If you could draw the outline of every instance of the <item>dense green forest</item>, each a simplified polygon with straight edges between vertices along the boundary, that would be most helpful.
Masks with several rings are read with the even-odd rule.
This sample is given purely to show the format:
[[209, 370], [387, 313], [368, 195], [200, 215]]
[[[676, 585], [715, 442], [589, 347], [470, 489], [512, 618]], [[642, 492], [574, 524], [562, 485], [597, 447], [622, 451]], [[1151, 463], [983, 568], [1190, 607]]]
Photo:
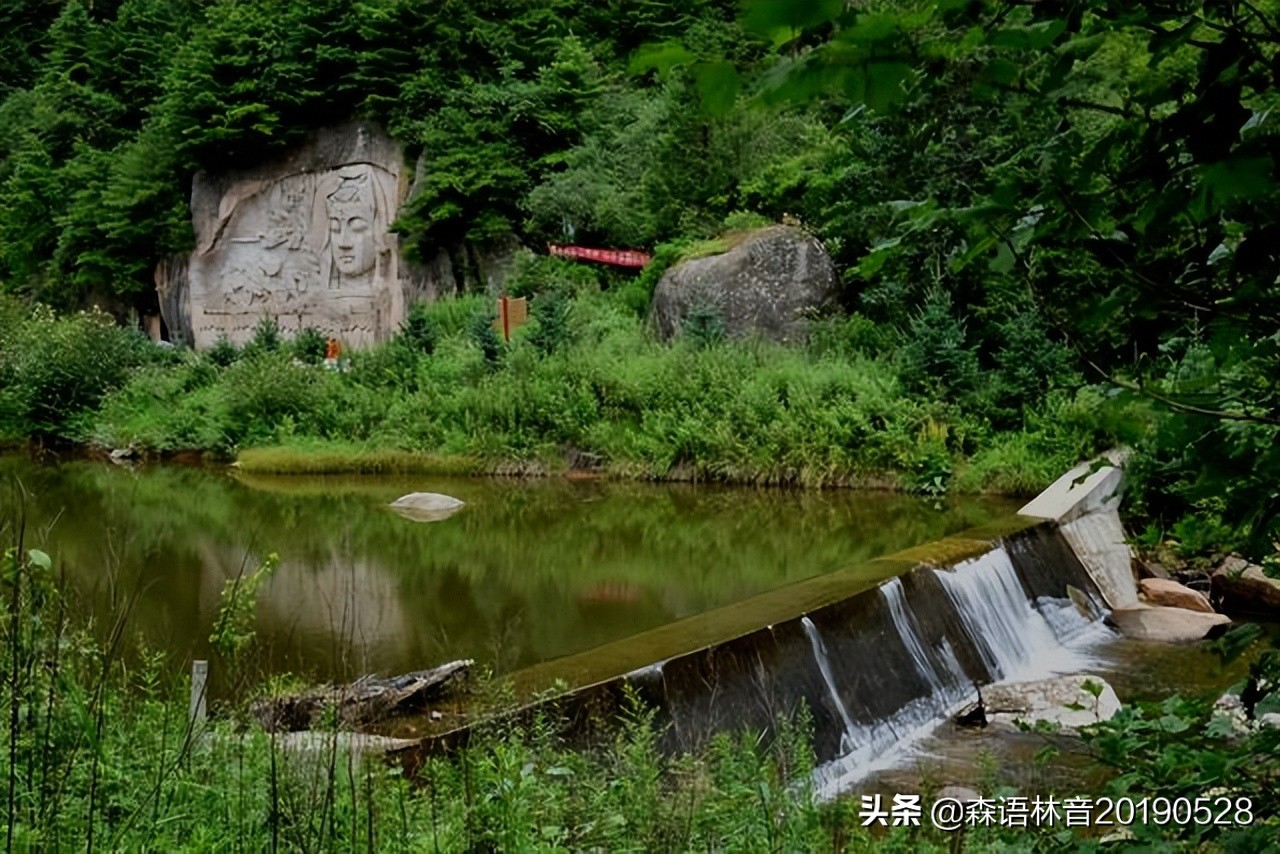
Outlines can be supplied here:
[[[550, 467], [572, 447], [624, 474], [811, 483], [891, 481], [912, 489], [1034, 490], [1066, 463], [1120, 441], [1138, 446], [1133, 510], [1150, 523], [1149, 540], [1172, 536], [1191, 554], [1220, 545], [1266, 556], [1280, 531], [1280, 290], [1277, 286], [1276, 4], [1240, 2], [805, 2], [439, 2], [26, 2], [6, 0], [0, 50], [0, 281], [9, 295], [0, 347], [0, 433], [158, 450], [201, 449], [231, 455], [250, 446], [353, 446], [426, 452]], [[531, 248], [552, 239], [656, 249], [656, 262], [637, 280], [532, 256], [517, 271], [511, 290], [534, 295], [535, 322], [509, 347], [486, 333], [479, 296], [420, 310], [395, 343], [358, 355], [341, 378], [298, 366], [318, 357], [315, 336], [285, 342], [269, 327], [245, 351], [159, 352], [74, 309], [98, 303], [120, 318], [154, 309], [154, 264], [191, 246], [187, 195], [193, 173], [267, 158], [324, 126], [356, 115], [383, 123], [424, 177], [395, 224], [409, 255], [513, 233]], [[787, 218], [822, 237], [840, 272], [842, 315], [819, 322], [805, 348], [722, 340], [713, 318], [669, 348], [650, 337], [643, 320], [659, 272], [726, 231]]]
[[[1280, 4], [1274, 0], [518, 0], [0, 0], [0, 443], [201, 452], [263, 471], [435, 469], [550, 473], [585, 460], [608, 475], [814, 486], [877, 483], [928, 494], [958, 491], [1034, 492], [1072, 463], [1120, 443], [1134, 446], [1126, 517], [1139, 541], [1196, 561], [1236, 549], [1280, 571]], [[295, 763], [233, 707], [198, 735], [157, 654], [126, 667], [124, 617], [102, 642], [70, 619], [53, 558], [23, 542], [20, 528], [0, 563], [7, 605], [0, 669], [8, 714], [3, 769], [9, 850], [379, 850], [939, 850], [1099, 850], [1095, 836], [975, 827], [967, 837], [862, 829], [851, 801], [818, 804], [805, 773], [813, 763], [802, 719], [773, 744], [723, 737], [700, 755], [659, 756], [649, 713], [637, 707], [606, 750], [571, 751], [546, 719], [527, 729], [482, 733], [471, 750], [431, 763], [415, 787], [385, 766]], [[158, 348], [132, 326], [155, 309], [155, 264], [193, 246], [188, 198], [195, 174], [271, 159], [321, 128], [359, 116], [384, 126], [422, 177], [394, 226], [410, 258], [513, 235], [535, 251], [551, 240], [652, 249], [655, 263], [633, 276], [527, 253], [507, 286], [532, 298], [532, 322], [506, 343], [490, 327], [490, 295], [469, 292], [415, 308], [394, 340], [351, 355], [347, 372], [323, 369], [324, 337], [311, 330], [289, 340], [267, 319], [246, 347]], [[1096, 760], [1117, 770], [1109, 793], [1190, 798], [1227, 787], [1259, 806], [1252, 825], [1138, 826], [1132, 842], [1160, 850], [1275, 850], [1278, 729], [1233, 734], [1205, 702], [1172, 698], [1159, 707], [1132, 707], [1084, 735]], [[840, 311], [815, 321], [804, 345], [728, 339], [716, 316], [702, 316], [671, 343], [658, 342], [645, 320], [658, 276], [680, 260], [717, 251], [725, 234], [784, 219], [822, 238], [840, 273]], [[1278, 657], [1270, 651], [1253, 668], [1274, 704]]]

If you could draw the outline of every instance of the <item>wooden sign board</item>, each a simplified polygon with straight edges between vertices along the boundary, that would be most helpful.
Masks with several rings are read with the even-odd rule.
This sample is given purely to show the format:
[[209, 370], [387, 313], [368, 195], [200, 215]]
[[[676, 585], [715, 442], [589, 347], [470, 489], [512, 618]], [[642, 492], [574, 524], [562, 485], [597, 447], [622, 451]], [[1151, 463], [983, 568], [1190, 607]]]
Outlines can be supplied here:
[[526, 323], [528, 318], [527, 299], [523, 297], [517, 298], [499, 297], [497, 301], [497, 311], [498, 315], [493, 324], [496, 331], [503, 335], [504, 340], [509, 341], [512, 332]]

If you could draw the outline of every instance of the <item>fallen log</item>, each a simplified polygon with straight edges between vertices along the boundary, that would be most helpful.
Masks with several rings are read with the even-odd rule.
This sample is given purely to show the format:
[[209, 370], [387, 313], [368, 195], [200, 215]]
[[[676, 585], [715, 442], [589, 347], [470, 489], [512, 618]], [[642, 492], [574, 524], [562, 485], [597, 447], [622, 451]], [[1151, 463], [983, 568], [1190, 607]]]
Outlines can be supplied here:
[[251, 712], [268, 732], [297, 732], [315, 728], [330, 710], [336, 711], [338, 729], [355, 729], [371, 726], [396, 716], [420, 712], [429, 704], [441, 701], [456, 694], [474, 662], [468, 659], [451, 662], [431, 669], [413, 672], [390, 678], [369, 674], [347, 685], [328, 685], [296, 695], [264, 699], [252, 704]]

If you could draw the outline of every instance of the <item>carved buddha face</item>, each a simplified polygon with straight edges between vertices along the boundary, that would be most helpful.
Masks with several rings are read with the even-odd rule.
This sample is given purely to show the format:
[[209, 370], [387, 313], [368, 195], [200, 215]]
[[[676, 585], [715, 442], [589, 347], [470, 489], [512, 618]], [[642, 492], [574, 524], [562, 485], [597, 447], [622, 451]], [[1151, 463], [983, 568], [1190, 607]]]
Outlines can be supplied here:
[[341, 185], [326, 198], [329, 226], [329, 241], [334, 263], [340, 273], [346, 277], [359, 276], [375, 268], [378, 250], [374, 226], [375, 202], [369, 171], [356, 172], [344, 172]]
[[334, 263], [343, 276], [358, 276], [372, 269], [376, 262], [376, 250], [370, 212], [356, 209], [331, 209], [329, 221]]

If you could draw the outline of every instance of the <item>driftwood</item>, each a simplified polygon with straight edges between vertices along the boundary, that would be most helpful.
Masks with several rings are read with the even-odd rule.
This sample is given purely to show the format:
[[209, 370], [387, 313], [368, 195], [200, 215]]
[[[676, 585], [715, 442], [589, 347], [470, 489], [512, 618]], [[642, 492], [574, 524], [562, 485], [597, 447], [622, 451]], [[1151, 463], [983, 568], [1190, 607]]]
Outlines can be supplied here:
[[988, 725], [987, 708], [982, 696], [980, 687], [975, 681], [974, 686], [977, 696], [977, 701], [955, 716], [954, 721], [956, 725], [963, 727], [982, 728]]
[[451, 662], [428, 670], [418, 671], [391, 678], [369, 675], [347, 685], [329, 685], [297, 695], [262, 700], [252, 706], [252, 713], [268, 731], [297, 732], [314, 728], [328, 710], [336, 710], [338, 727], [345, 729], [369, 726], [395, 716], [421, 711], [427, 704], [445, 699], [458, 691], [463, 680], [474, 662], [468, 659]]

